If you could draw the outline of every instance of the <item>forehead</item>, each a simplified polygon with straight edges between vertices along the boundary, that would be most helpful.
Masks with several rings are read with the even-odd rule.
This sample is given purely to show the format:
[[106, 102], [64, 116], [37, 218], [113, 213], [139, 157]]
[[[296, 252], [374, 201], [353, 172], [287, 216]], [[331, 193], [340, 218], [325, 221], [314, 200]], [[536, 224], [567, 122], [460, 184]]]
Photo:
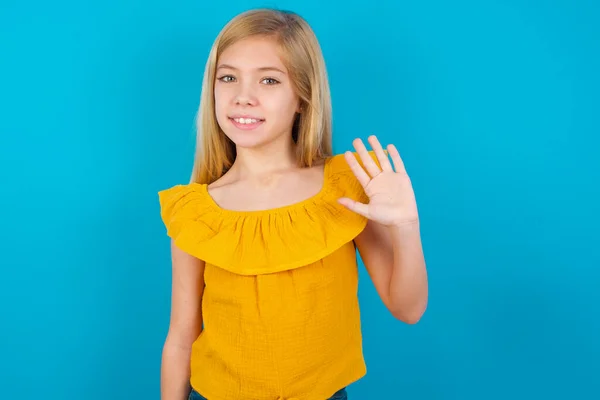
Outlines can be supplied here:
[[250, 37], [238, 41], [224, 50], [219, 58], [217, 66], [222, 64], [226, 64], [241, 70], [249, 70], [258, 69], [266, 67], [274, 67], [286, 71], [285, 66], [281, 57], [281, 48], [275, 38], [265, 37]]

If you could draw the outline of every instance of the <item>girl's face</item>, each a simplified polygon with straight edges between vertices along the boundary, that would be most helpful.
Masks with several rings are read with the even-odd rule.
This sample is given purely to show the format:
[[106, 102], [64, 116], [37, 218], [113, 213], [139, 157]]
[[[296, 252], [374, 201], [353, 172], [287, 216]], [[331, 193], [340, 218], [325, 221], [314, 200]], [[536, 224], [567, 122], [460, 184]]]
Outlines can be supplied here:
[[217, 64], [215, 86], [214, 90], [216, 118], [222, 130], [240, 148], [255, 148], [280, 141], [283, 145], [291, 143], [292, 139], [291, 133], [295, 115], [299, 110], [299, 99], [293, 89], [288, 72], [280, 58], [279, 47], [274, 38], [252, 37], [237, 42], [223, 52]]

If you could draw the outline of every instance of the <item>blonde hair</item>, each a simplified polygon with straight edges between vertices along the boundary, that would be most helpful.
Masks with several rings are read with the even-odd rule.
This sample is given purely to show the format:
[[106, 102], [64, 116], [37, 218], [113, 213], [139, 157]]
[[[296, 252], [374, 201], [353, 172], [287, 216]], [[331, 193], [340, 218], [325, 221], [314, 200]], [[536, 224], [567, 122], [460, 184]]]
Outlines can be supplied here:
[[222, 132], [216, 119], [213, 93], [215, 81], [215, 72], [218, 59], [224, 50], [239, 40], [254, 36], [270, 36], [277, 40], [283, 51], [283, 62], [289, 72], [294, 89], [300, 100], [301, 111], [294, 122], [293, 137], [297, 145], [297, 158], [300, 167], [308, 167], [332, 154], [332, 115], [330, 91], [325, 64], [319, 43], [313, 31], [307, 22], [296, 13], [271, 9], [256, 9], [241, 13], [228, 22], [216, 38], [209, 54], [204, 73], [201, 98], [196, 121], [196, 149], [191, 181], [197, 183], [211, 183], [222, 176], [232, 165], [236, 156], [235, 144]]

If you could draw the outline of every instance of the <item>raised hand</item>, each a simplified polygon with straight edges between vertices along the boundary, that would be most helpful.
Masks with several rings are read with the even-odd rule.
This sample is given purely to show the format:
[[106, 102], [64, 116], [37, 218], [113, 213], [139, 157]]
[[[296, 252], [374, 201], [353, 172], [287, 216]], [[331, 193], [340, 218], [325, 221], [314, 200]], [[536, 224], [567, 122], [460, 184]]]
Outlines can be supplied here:
[[[387, 154], [375, 136], [370, 136], [368, 140], [376, 156], [379, 166], [373, 159], [361, 139], [354, 139], [353, 145], [362, 162], [362, 167], [353, 153], [349, 151], [345, 153], [345, 158], [352, 171], [362, 186], [369, 199], [369, 204], [361, 203], [345, 197], [339, 199], [340, 203], [351, 210], [385, 226], [402, 226], [418, 223], [418, 211], [414, 193], [410, 179], [405, 169], [404, 164], [395, 146], [391, 144], [387, 146]], [[388, 155], [393, 159], [391, 164]]]

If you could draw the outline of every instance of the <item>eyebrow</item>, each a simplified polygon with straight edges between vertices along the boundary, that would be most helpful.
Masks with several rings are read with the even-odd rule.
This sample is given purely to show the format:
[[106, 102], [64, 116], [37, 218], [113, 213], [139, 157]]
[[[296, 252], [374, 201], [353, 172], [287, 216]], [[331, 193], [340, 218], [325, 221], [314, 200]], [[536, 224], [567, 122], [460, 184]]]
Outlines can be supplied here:
[[[285, 72], [279, 68], [272, 66], [266, 66], [264, 67], [260, 67], [256, 69], [259, 71], [276, 71], [285, 74]], [[217, 67], [217, 71], [219, 69], [227, 69], [236, 70], [237, 72], [238, 69], [228, 64], [221, 64]]]

